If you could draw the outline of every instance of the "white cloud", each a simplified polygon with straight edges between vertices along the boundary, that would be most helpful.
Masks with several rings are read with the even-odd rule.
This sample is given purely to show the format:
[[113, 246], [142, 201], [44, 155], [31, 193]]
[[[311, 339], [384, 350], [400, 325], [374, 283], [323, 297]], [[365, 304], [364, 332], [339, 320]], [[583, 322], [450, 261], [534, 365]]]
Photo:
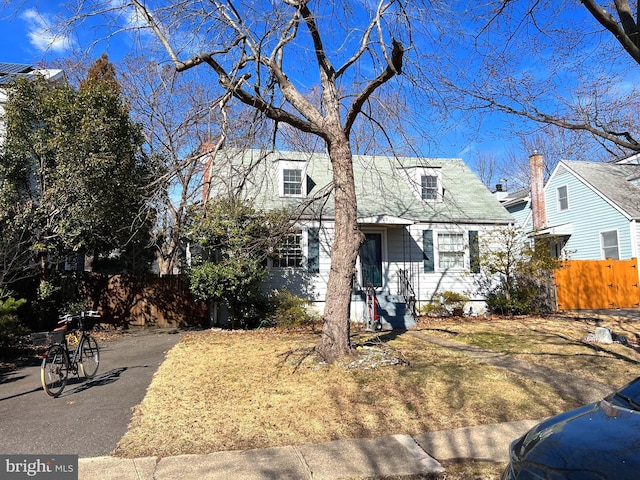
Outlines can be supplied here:
[[66, 36], [54, 32], [51, 26], [51, 16], [40, 13], [34, 9], [28, 9], [21, 14], [21, 18], [28, 24], [28, 37], [31, 44], [41, 52], [49, 51], [62, 52], [69, 50], [73, 47], [74, 43], [72, 39]]
[[118, 16], [124, 23], [123, 28], [130, 29], [143, 28], [148, 27], [148, 23], [146, 21], [134, 6], [129, 2], [125, 0], [110, 0], [110, 5], [114, 11], [123, 10]]

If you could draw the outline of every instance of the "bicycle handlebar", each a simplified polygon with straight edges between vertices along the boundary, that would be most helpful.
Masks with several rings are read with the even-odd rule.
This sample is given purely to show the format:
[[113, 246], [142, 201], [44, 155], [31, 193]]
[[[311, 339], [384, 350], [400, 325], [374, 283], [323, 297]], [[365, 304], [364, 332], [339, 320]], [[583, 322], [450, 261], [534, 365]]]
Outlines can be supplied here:
[[59, 317], [58, 324], [66, 324], [71, 323], [74, 319], [91, 318], [100, 318], [99, 312], [91, 310], [89, 311], [84, 311], [79, 313], [73, 314], [66, 314]]

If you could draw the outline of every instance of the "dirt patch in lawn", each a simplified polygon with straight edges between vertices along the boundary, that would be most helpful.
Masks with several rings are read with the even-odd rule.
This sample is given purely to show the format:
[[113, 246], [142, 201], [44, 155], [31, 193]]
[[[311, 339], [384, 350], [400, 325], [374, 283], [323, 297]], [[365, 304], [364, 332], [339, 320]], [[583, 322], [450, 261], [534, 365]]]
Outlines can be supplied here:
[[[353, 357], [337, 365], [318, 363], [313, 351], [319, 336], [309, 332], [288, 333], [269, 330], [234, 332], [218, 330], [186, 334], [170, 352], [156, 374], [142, 403], [136, 408], [130, 427], [114, 452], [123, 457], [159, 456], [316, 443], [346, 438], [373, 437], [400, 433], [411, 434], [497, 422], [544, 418], [576, 406], [573, 401], [561, 398], [548, 386], [472, 359], [463, 354], [445, 349], [411, 336], [396, 332], [354, 335], [353, 343], [358, 346]], [[444, 335], [462, 336], [462, 332], [453, 332], [452, 325], [441, 323], [437, 328]]]

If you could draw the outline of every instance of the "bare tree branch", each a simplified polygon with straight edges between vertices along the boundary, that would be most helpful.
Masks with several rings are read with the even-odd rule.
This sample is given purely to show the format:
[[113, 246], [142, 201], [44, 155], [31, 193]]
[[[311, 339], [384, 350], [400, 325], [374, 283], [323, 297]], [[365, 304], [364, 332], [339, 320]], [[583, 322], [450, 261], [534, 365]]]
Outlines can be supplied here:
[[581, 0], [585, 6], [597, 21], [613, 34], [616, 39], [636, 62], [640, 65], [640, 31], [637, 23], [633, 19], [631, 10], [626, 0], [616, 0], [615, 3], [622, 25], [622, 27], [612, 14], [602, 7], [594, 0]]

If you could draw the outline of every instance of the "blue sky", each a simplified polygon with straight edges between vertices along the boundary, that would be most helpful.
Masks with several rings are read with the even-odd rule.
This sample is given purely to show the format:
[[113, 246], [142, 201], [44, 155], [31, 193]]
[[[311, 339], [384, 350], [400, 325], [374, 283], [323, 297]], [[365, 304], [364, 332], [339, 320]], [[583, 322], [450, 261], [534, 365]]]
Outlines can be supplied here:
[[[0, 2], [0, 62], [21, 63], [35, 65], [46, 65], [56, 59], [67, 57], [74, 51], [78, 51], [96, 39], [105, 37], [100, 33], [99, 25], [85, 24], [82, 29], [77, 30], [70, 36], [54, 36], [51, 32], [51, 27], [55, 22], [58, 11], [55, 7], [58, 2], [29, 1], [9, 2], [9, 6], [3, 6]], [[108, 41], [102, 40], [93, 48], [95, 58], [105, 50], [113, 60], [117, 61], [125, 55], [127, 50], [127, 38], [125, 33], [111, 37]], [[19, 9], [15, 10], [17, 2], [21, 5]]]
[[[93, 46], [88, 63], [105, 51], [115, 64], [131, 50], [131, 38], [125, 31], [107, 38], [107, 29], [99, 23], [105, 20], [88, 20], [69, 37], [52, 37], [49, 27], [56, 22], [58, 0], [0, 0], [0, 62], [7, 62], [49, 66], [56, 60], [74, 56], [79, 59], [79, 52], [98, 39], [98, 43]], [[428, 156], [462, 157], [470, 165], [478, 153], [503, 157], [506, 152], [519, 148], [519, 142], [514, 135], [516, 127], [523, 131], [523, 120], [495, 113], [478, 120], [475, 125], [456, 125], [455, 115], [462, 116], [466, 114], [455, 111], [448, 120], [454, 125], [451, 129], [430, 125], [430, 118], [428, 114], [416, 128], [433, 128], [432, 136], [440, 139], [439, 145], [426, 145], [417, 154]], [[597, 29], [596, 21], [589, 17], [579, 4], [573, 5], [569, 12], [570, 20]], [[519, 59], [521, 68], [527, 69], [536, 59], [528, 56]], [[580, 47], [597, 49], [598, 42], [586, 42]], [[121, 26], [132, 19], [126, 16], [119, 19]], [[124, 0], [110, 0], [113, 5], [122, 5]], [[551, 22], [555, 21], [554, 12], [547, 12]], [[590, 55], [579, 55], [575, 58], [585, 58]], [[463, 68], [468, 65], [464, 62], [459, 62]], [[547, 72], [538, 70], [542, 77]], [[500, 31], [496, 31], [496, 38], [500, 37]], [[526, 158], [527, 152], [522, 151], [522, 156]], [[16, 4], [21, 7], [16, 11]]]
[[38, 64], [66, 54], [68, 50], [74, 46], [75, 42], [72, 38], [55, 38], [47, 31], [53, 20], [55, 13], [51, 11], [47, 12], [40, 9], [44, 6], [40, 4], [38, 10], [28, 2], [16, 12], [12, 11], [11, 7], [4, 7], [0, 16], [0, 61], [14, 63]]
[[[55, 23], [58, 12], [55, 7], [57, 2], [30, 0], [21, 0], [19, 10], [15, 11], [15, 5], [19, 2], [11, 1], [8, 6], [0, 7], [0, 62], [19, 63], [48, 66], [57, 59], [61, 59], [80, 52], [93, 41], [100, 40], [92, 49], [91, 58], [96, 58], [105, 51], [113, 62], [119, 62], [129, 50], [130, 37], [124, 32], [110, 37], [108, 41], [103, 40], [106, 30], [96, 23], [90, 24], [87, 20], [81, 29], [76, 29], [71, 36], [53, 36], [50, 27]], [[474, 143], [454, 134], [450, 141], [443, 144], [440, 151], [433, 153], [441, 156], [466, 156], [475, 148]], [[112, 0], [117, 3], [121, 0]]]

